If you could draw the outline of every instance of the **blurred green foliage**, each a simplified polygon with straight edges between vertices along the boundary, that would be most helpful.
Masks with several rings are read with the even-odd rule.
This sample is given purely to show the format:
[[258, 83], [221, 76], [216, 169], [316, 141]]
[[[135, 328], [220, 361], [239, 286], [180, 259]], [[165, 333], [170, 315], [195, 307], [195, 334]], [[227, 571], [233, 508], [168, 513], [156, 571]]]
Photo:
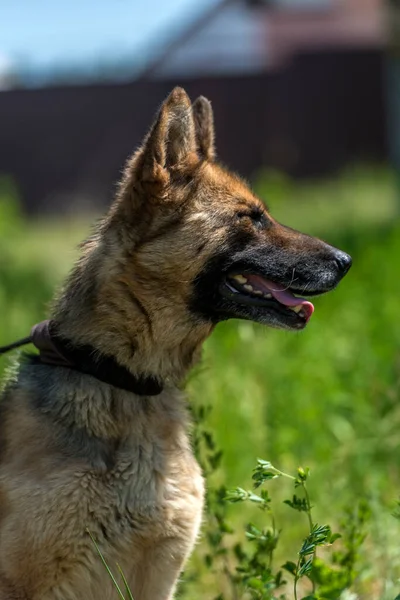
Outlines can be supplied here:
[[[357, 585], [358, 598], [392, 600], [399, 591], [396, 583], [400, 575], [400, 526], [390, 513], [399, 491], [400, 371], [400, 320], [398, 316], [400, 292], [400, 224], [398, 220], [399, 199], [395, 197], [394, 174], [387, 169], [366, 167], [350, 170], [331, 180], [311, 183], [294, 183], [278, 173], [263, 172], [258, 175], [255, 188], [279, 221], [325, 239], [353, 255], [353, 268], [336, 291], [315, 300], [316, 310], [306, 331], [298, 333], [271, 330], [246, 322], [230, 322], [219, 325], [205, 346], [203, 364], [187, 383], [193, 406], [212, 406], [206, 415], [207, 425], [223, 455], [217, 457], [221, 467], [209, 475], [209, 487], [213, 489], [245, 485], [257, 457], [266, 456], [286, 472], [295, 472], [300, 464], [309, 466], [312, 474], [312, 493], [318, 497], [313, 512], [315, 523], [340, 524], [344, 508], [365, 498], [372, 512], [366, 539], [360, 550], [360, 559], [364, 566]], [[77, 254], [73, 247], [89, 232], [87, 217], [55, 220], [28, 221], [22, 215], [11, 190], [4, 192], [0, 188], [0, 345], [27, 335], [32, 324], [46, 316], [46, 305]], [[185, 598], [212, 598], [225, 591], [223, 578], [213, 572], [212, 564], [204, 568], [205, 536], [190, 562], [183, 588]], [[295, 513], [282, 503], [286, 493], [272, 481], [269, 489], [276, 502], [275, 513], [282, 529], [276, 555], [277, 562], [296, 561], [299, 542], [304, 534]], [[256, 523], [258, 516], [232, 505], [227, 508], [226, 517], [233, 526], [230, 543], [234, 546], [248, 521]], [[1, 358], [0, 372], [13, 359]]]

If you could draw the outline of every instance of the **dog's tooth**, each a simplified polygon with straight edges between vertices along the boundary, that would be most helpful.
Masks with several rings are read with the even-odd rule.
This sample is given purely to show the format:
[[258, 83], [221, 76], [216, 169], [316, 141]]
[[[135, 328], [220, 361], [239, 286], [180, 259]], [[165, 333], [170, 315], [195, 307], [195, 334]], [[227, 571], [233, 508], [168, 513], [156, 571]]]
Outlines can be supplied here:
[[302, 306], [301, 305], [297, 305], [297, 306], [290, 307], [293, 311], [299, 314], [302, 309]]
[[254, 295], [261, 296], [263, 296], [263, 292], [260, 290], [253, 290]]
[[247, 284], [246, 284], [244, 285], [243, 286], [243, 287], [246, 291], [251, 292], [253, 292], [253, 287], [251, 285]]
[[263, 296], [263, 297], [267, 299], [271, 299], [272, 298], [272, 294], [268, 293], [264, 293]]
[[237, 282], [241, 284], [245, 284], [247, 281], [246, 277], [245, 277], [242, 275], [239, 274], [237, 275], [232, 276], [233, 279], [237, 281]]

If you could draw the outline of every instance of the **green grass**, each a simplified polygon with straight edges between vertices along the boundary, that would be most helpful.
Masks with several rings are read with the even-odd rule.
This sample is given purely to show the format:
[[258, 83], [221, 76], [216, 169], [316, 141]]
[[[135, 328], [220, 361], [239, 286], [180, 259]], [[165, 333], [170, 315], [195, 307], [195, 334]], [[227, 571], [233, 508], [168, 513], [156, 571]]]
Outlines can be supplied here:
[[[300, 464], [311, 468], [310, 493], [317, 501], [314, 511], [316, 522], [339, 522], [343, 507], [365, 496], [370, 502], [373, 516], [363, 551], [364, 570], [360, 587], [368, 590], [364, 598], [392, 600], [399, 591], [400, 525], [390, 514], [400, 489], [399, 472], [400, 405], [399, 400], [400, 364], [400, 280], [399, 275], [400, 247], [399, 198], [395, 194], [394, 175], [387, 170], [372, 167], [351, 170], [332, 180], [297, 185], [274, 173], [260, 173], [255, 186], [277, 220], [321, 237], [353, 255], [353, 269], [335, 292], [315, 300], [316, 311], [306, 331], [297, 333], [270, 330], [247, 322], [230, 322], [219, 325], [205, 347], [203, 364], [188, 385], [192, 402], [213, 406], [208, 421], [223, 452], [222, 466], [209, 484], [223, 483], [230, 487], [250, 487], [250, 473], [258, 456], [268, 459], [285, 471], [293, 473]], [[46, 315], [46, 307], [55, 286], [66, 272], [77, 254], [73, 248], [88, 231], [88, 219], [28, 222], [4, 199], [0, 204], [0, 345], [27, 335], [31, 325]], [[295, 560], [302, 528], [289, 510], [279, 502], [287, 493], [271, 481], [271, 491], [283, 532], [278, 558]], [[202, 567], [200, 544], [187, 573], [200, 569], [200, 582], [187, 585], [186, 598], [212, 598], [220, 592], [220, 578]], [[228, 513], [236, 529], [232, 541], [241, 536], [241, 526], [254, 516], [232, 505]], [[0, 370], [7, 362], [3, 357]]]

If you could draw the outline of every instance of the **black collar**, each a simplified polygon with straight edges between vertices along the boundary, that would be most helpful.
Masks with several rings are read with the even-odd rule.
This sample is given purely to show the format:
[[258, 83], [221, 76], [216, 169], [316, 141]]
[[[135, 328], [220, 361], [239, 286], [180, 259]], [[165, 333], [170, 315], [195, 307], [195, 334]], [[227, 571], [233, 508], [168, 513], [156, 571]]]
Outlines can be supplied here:
[[30, 337], [24, 343], [32, 342], [39, 351], [39, 356], [41, 363], [67, 367], [92, 376], [115, 387], [143, 396], [152, 396], [160, 394], [164, 387], [155, 377], [142, 375], [135, 376], [127, 369], [121, 365], [111, 356], [99, 353], [92, 345], [74, 345], [72, 341], [62, 337], [57, 332], [57, 326], [54, 321], [48, 320], [39, 323], [32, 328]]

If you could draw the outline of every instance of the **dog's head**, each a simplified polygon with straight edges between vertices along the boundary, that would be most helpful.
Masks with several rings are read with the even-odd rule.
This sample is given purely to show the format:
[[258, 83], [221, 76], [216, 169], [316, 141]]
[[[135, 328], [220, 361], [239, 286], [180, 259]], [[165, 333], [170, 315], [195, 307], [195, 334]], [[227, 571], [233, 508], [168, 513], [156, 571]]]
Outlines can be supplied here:
[[265, 324], [290, 329], [301, 329], [306, 325], [313, 311], [313, 305], [301, 295], [313, 296], [333, 289], [351, 266], [351, 257], [316, 238], [305, 235], [278, 223], [244, 182], [215, 162], [213, 120], [210, 102], [201, 96], [192, 105], [185, 92], [177, 87], [168, 97], [142, 147], [128, 164], [120, 190], [117, 211], [132, 230], [135, 271], [130, 278], [144, 305], [150, 305], [154, 311], [162, 311], [168, 306], [185, 307], [187, 321], [202, 319], [213, 323], [233, 317], [248, 319]]
[[116, 355], [120, 361], [134, 368], [139, 356], [150, 372], [179, 374], [185, 370], [216, 323], [229, 318], [242, 318], [272, 326], [297, 330], [306, 325], [313, 311], [313, 304], [300, 296], [321, 294], [334, 288], [349, 269], [352, 261], [348, 255], [315, 238], [302, 234], [276, 222], [261, 201], [242, 180], [215, 162], [213, 119], [210, 103], [204, 98], [198, 98], [192, 105], [184, 90], [176, 88], [164, 103], [144, 143], [128, 162], [115, 201], [95, 236], [86, 242], [82, 259], [73, 273], [56, 310], [56, 316], [64, 333], [83, 343], [89, 342], [104, 352]]

